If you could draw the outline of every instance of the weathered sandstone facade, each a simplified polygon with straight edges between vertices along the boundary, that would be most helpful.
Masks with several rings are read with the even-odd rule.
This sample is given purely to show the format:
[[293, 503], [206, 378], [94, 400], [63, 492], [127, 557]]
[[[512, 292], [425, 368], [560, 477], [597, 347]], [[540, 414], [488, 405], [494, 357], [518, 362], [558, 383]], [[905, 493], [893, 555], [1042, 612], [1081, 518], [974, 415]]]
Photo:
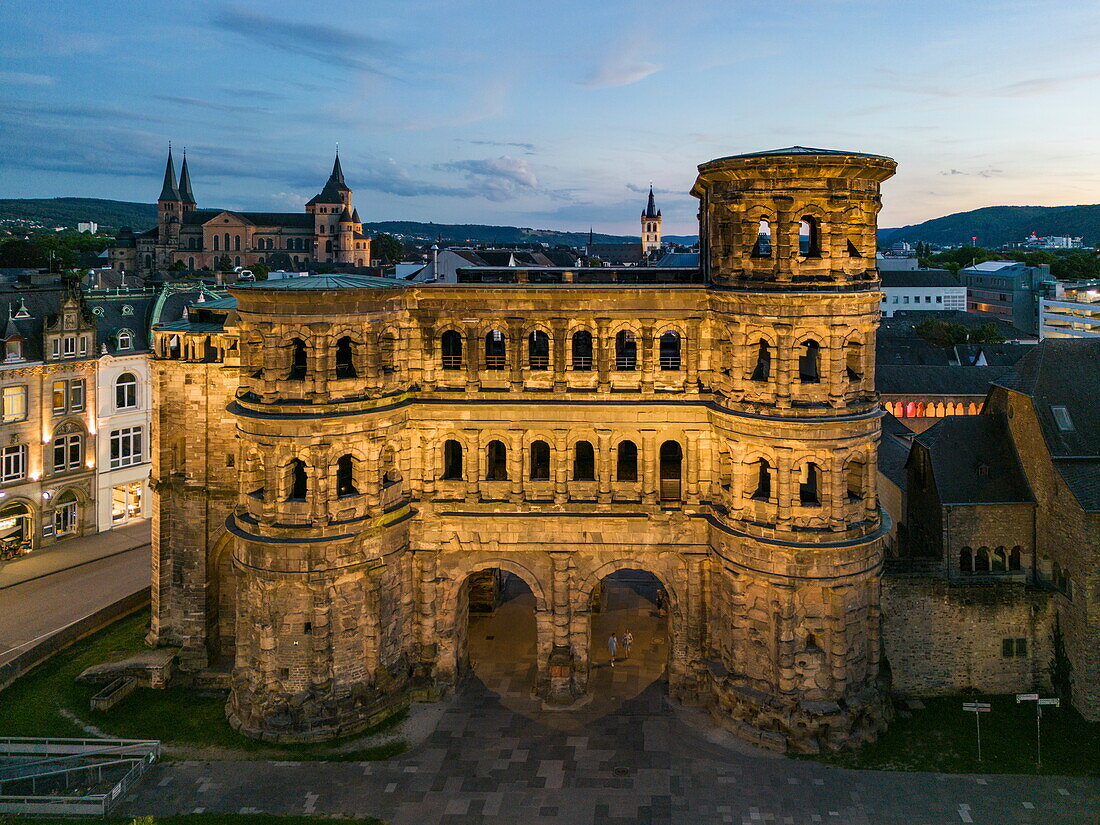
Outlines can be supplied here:
[[872, 379], [879, 300], [874, 244], [880, 185], [896, 168], [887, 157], [794, 148], [703, 163], [693, 193], [700, 199], [701, 283], [625, 284], [610, 270], [579, 270], [565, 283], [413, 285], [355, 276], [320, 276], [236, 287], [224, 323], [195, 323], [193, 332], [158, 333], [154, 639], [181, 647], [184, 666], [198, 670], [219, 657], [234, 658], [230, 720], [249, 735], [284, 740], [316, 739], [354, 730], [413, 690], [437, 692], [453, 685], [467, 663], [465, 632], [470, 576], [496, 568], [520, 576], [535, 594], [540, 692], [546, 701], [567, 704], [586, 693], [591, 654], [590, 595], [605, 575], [629, 567], [658, 576], [669, 594], [671, 693], [709, 706], [722, 724], [769, 746], [804, 751], [841, 747], [873, 737], [887, 715], [878, 687], [883, 518], [876, 497], [874, 469], [881, 414]]

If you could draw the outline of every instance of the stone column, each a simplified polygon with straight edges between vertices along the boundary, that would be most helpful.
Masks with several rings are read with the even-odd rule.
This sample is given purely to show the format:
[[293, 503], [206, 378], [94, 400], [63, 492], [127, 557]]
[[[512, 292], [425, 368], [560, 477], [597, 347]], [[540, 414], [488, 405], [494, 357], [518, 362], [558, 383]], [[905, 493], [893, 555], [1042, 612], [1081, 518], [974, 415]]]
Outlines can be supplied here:
[[777, 342], [776, 350], [773, 356], [772, 370], [775, 374], [774, 383], [776, 390], [776, 403], [778, 407], [785, 408], [790, 407], [791, 403], [790, 385], [797, 375], [797, 354], [794, 350], [794, 338], [791, 325], [787, 323], [776, 323], [775, 327]]
[[571, 585], [570, 578], [571, 554], [569, 550], [550, 551], [552, 567], [552, 645], [548, 662], [548, 681], [545, 700], [554, 704], [568, 704], [574, 699], [574, 655], [570, 645], [571, 611]]
[[828, 382], [829, 398], [830, 405], [836, 408], [844, 407], [847, 388], [846, 363], [846, 355], [844, 351], [843, 332], [843, 327], [836, 325], [830, 327], [827, 342], [827, 369], [826, 378]]
[[553, 388], [555, 392], [564, 392], [567, 386], [566, 361], [569, 345], [566, 320], [562, 318], [556, 318], [551, 320], [551, 326], [553, 333], [553, 338], [551, 345], [553, 360]]
[[553, 441], [552, 466], [554, 485], [554, 498], [555, 504], [565, 504], [568, 500], [568, 449], [567, 432], [563, 430], [555, 430]]
[[437, 339], [434, 326], [430, 323], [424, 323], [418, 327], [421, 341], [420, 360], [421, 381], [425, 390], [432, 391], [436, 389], [436, 359]]
[[523, 387], [522, 328], [522, 318], [508, 318], [508, 339], [506, 343], [510, 370], [511, 391], [520, 392]]
[[510, 486], [510, 493], [509, 497], [511, 502], [517, 504], [522, 501], [525, 472], [525, 462], [523, 438], [523, 433], [514, 431], [509, 433], [508, 444], [509, 455], [507, 462]]
[[641, 360], [641, 380], [640, 387], [642, 392], [651, 393], [654, 388], [654, 328], [652, 319], [643, 319], [640, 339], [638, 343]]
[[777, 504], [777, 522], [785, 526], [790, 523], [797, 493], [797, 481], [794, 477], [795, 470], [792, 465], [791, 453], [788, 447], [778, 447], [776, 451], [776, 461], [777, 465], [775, 473]]
[[682, 357], [686, 371], [686, 381], [685, 388], [688, 392], [697, 390], [699, 370], [702, 366], [700, 360], [704, 350], [700, 338], [700, 331], [701, 327], [699, 318], [690, 318], [687, 325], [687, 338], [682, 343]]
[[610, 344], [607, 331], [610, 319], [605, 317], [596, 319], [595, 343], [598, 378], [597, 388], [599, 392], [610, 392], [609, 359]]
[[683, 475], [683, 481], [685, 489], [685, 498], [687, 503], [693, 505], [699, 505], [699, 479], [700, 473], [699, 450], [699, 431], [690, 430], [685, 432], [685, 443]]
[[612, 461], [612, 431], [608, 429], [598, 429], [597, 433], [596, 458], [596, 472], [598, 487], [597, 496], [599, 505], [609, 505], [611, 501]]
[[657, 489], [659, 466], [659, 456], [656, 444], [656, 430], [642, 430], [642, 440], [640, 460], [642, 467], [642, 495], [643, 503], [647, 505], [655, 505], [658, 500]]
[[465, 468], [467, 487], [467, 495], [473, 494], [474, 498], [478, 500], [483, 498], [481, 482], [485, 475], [485, 442], [480, 429], [471, 431], [469, 442], [472, 454], [466, 457]]
[[476, 392], [479, 387], [479, 375], [481, 352], [483, 345], [477, 324], [469, 323], [465, 325], [465, 345], [464, 354], [466, 362], [466, 392]]

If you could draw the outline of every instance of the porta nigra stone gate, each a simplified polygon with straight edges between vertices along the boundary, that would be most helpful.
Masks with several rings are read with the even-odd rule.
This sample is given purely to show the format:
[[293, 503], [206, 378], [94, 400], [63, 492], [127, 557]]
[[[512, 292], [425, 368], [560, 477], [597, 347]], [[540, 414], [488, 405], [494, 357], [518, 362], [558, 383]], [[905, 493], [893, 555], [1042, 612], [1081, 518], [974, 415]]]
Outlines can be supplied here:
[[309, 741], [351, 732], [412, 696], [431, 698], [454, 686], [468, 663], [465, 640], [470, 579], [497, 569], [522, 577], [536, 598], [538, 691], [546, 702], [567, 705], [583, 697], [600, 640], [590, 638], [592, 590], [611, 572], [635, 568], [655, 574], [669, 594], [669, 690], [675, 698], [709, 706], [719, 723], [764, 745], [798, 751], [833, 749], [867, 741], [885, 724], [887, 708], [878, 688], [883, 515], [876, 498], [875, 467], [882, 411], [872, 387], [880, 290], [875, 260], [880, 185], [897, 166], [888, 157], [797, 148], [705, 162], [692, 192], [700, 201], [701, 272], [683, 282], [636, 283], [646, 270], [581, 269], [544, 284], [533, 269], [514, 283], [411, 284], [348, 274], [239, 285], [200, 316], [156, 330], [157, 414], [153, 476], [156, 495], [152, 640], [180, 647], [182, 667], [194, 671], [232, 661], [229, 719], [247, 735], [282, 741]]

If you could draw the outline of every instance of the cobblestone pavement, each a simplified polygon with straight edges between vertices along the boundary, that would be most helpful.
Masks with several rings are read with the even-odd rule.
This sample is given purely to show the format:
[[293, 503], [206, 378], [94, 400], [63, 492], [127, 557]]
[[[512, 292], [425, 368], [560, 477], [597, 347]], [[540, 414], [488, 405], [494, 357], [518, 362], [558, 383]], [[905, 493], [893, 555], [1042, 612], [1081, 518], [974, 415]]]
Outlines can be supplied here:
[[391, 825], [507, 825], [634, 823], [826, 825], [939, 825], [943, 823], [1082, 825], [1100, 824], [1100, 779], [948, 775], [853, 771], [759, 753], [707, 725], [697, 714], [669, 706], [661, 673], [666, 653], [663, 622], [637, 594], [648, 595], [642, 582], [609, 585], [606, 610], [593, 620], [593, 637], [631, 630], [636, 640], [631, 656], [608, 668], [606, 653], [592, 677], [592, 700], [578, 711], [543, 711], [529, 693], [534, 671], [534, 628], [526, 595], [510, 599], [490, 618], [474, 618], [470, 628], [470, 651], [476, 673], [449, 704], [429, 738], [399, 759], [377, 763], [179, 762], [158, 765], [121, 808], [127, 814], [163, 815], [199, 811], [378, 816]]

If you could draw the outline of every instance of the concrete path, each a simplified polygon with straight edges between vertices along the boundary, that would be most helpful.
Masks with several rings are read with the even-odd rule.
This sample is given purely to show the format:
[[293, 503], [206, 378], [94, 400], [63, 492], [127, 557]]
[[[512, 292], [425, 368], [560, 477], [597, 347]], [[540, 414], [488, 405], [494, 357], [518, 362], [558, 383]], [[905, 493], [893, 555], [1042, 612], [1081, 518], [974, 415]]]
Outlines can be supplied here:
[[701, 825], [716, 823], [796, 825], [944, 825], [960, 823], [987, 825], [1083, 825], [1100, 822], [1100, 781], [1091, 779], [973, 776], [851, 771], [759, 753], [708, 725], [699, 715], [669, 706], [661, 666], [666, 656], [663, 620], [635, 597], [640, 587], [632, 582], [613, 591], [592, 632], [630, 629], [637, 640], [630, 660], [594, 671], [592, 701], [577, 711], [546, 713], [532, 697], [534, 627], [522, 595], [510, 600], [491, 618], [475, 618], [470, 627], [470, 650], [475, 670], [458, 697], [450, 701], [428, 738], [399, 759], [377, 763], [181, 762], [158, 764], [119, 810], [124, 814], [162, 816], [195, 811], [249, 813], [379, 816], [391, 825], [602, 825], [606, 823]]
[[40, 551], [7, 565], [0, 573], [0, 665], [71, 624], [149, 585], [150, 577], [149, 521], [118, 530], [73, 540], [55, 549]]

